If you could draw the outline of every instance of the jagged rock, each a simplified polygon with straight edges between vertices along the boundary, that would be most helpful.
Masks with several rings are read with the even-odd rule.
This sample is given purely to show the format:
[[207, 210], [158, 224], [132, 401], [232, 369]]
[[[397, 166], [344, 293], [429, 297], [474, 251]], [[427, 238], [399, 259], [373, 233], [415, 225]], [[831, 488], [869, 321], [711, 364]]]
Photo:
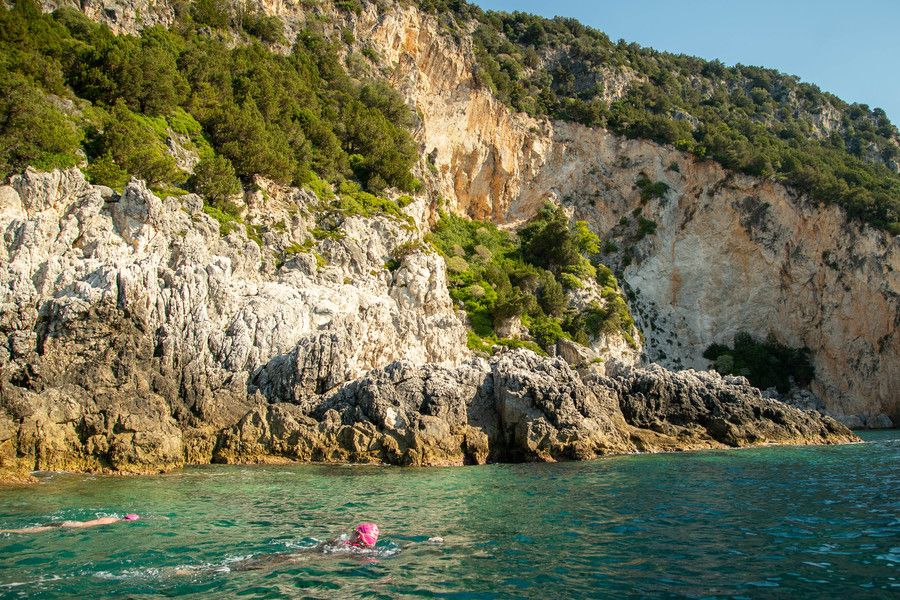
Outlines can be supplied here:
[[633, 451], [634, 447], [628, 440], [615, 397], [607, 389], [587, 386], [564, 360], [557, 358], [541, 358], [526, 349], [501, 354], [491, 362], [495, 405], [504, 442], [506, 456], [514, 460], [586, 459], [605, 454]]
[[[465, 334], [448, 295], [441, 257], [420, 251], [405, 256], [395, 274], [383, 267], [395, 248], [423, 235], [419, 225], [383, 218], [345, 217], [346, 237], [313, 244], [329, 264], [321, 265], [313, 254], [276, 266], [275, 252], [299, 246], [316, 224], [307, 204], [318, 201], [309, 193], [260, 181], [269, 196], [264, 206], [249, 200], [245, 219], [266, 228], [264, 249], [239, 230], [223, 236], [197, 196], [159, 199], [140, 181], [131, 181], [119, 197], [106, 188], [91, 186], [77, 169], [44, 173], [29, 169], [1, 188], [0, 313], [0, 471], [12, 474], [34, 469], [153, 471], [212, 459], [220, 432], [240, 421], [262, 401], [301, 403], [330, 391], [373, 368], [399, 360], [453, 364], [465, 358]], [[421, 200], [410, 206], [422, 218]]]
[[405, 465], [443, 465], [487, 462], [490, 453], [488, 435], [494, 432], [496, 420], [491, 415], [489, 370], [482, 359], [474, 359], [455, 368], [429, 364], [420, 367], [408, 361], [399, 361], [347, 384], [329, 396], [322, 396], [315, 405], [263, 404], [223, 435], [215, 455], [215, 460], [233, 462], [257, 461], [262, 457], [280, 456], [300, 460], [326, 461], [381, 462]]
[[882, 413], [873, 417], [866, 422], [866, 426], [871, 429], [889, 429], [894, 427], [894, 424], [890, 417]]
[[404, 465], [456, 465], [494, 461], [548, 461], [591, 458], [612, 453], [737, 446], [771, 443], [836, 443], [856, 440], [850, 431], [831, 419], [790, 407], [776, 400], [765, 399], [742, 378], [724, 378], [712, 373], [673, 373], [659, 367], [628, 370], [613, 378], [590, 375], [585, 379], [559, 358], [540, 357], [525, 349], [503, 352], [486, 361], [477, 358], [458, 366], [416, 365], [405, 360], [374, 371], [305, 406], [263, 403], [221, 436], [214, 459], [226, 462], [260, 462], [283, 459], [326, 461], [382, 462]]
[[498, 337], [501, 338], [520, 339], [526, 335], [527, 335], [527, 330], [523, 325], [520, 317], [514, 316], [502, 320], [495, 325], [495, 331]]
[[840, 415], [835, 417], [838, 421], [848, 428], [851, 429], [865, 429], [865, 422], [860, 416], [854, 415]]
[[[597, 378], [602, 383], [618, 390], [620, 404], [625, 420], [632, 426], [654, 432], [670, 440], [692, 438], [701, 445], [709, 441], [733, 447], [764, 443], [825, 443], [855, 439], [849, 430], [835, 420], [812, 411], [804, 411], [770, 398], [766, 398], [743, 377], [723, 377], [713, 371], [701, 372], [691, 370], [671, 372], [656, 364], [645, 368], [623, 370], [616, 379]], [[659, 439], [644, 438], [650, 449], [660, 443]]]
[[599, 356], [591, 349], [561, 337], [556, 344], [556, 355], [564, 360], [570, 365], [574, 367], [578, 367], [588, 365], [596, 360]]

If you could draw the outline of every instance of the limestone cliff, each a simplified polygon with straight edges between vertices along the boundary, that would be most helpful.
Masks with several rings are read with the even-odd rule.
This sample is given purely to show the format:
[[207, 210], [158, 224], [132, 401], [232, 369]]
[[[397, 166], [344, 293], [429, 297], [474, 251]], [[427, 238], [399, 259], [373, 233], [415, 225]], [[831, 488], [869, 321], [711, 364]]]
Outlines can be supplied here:
[[[403, 217], [335, 215], [341, 226], [322, 234], [322, 209], [313, 193], [257, 181], [258, 191], [245, 195], [245, 223], [228, 232], [204, 211], [197, 195], [160, 198], [135, 180], [121, 193], [88, 184], [76, 169], [42, 174], [30, 169], [1, 188], [0, 331], [6, 341], [0, 354], [0, 477], [19, 476], [33, 469], [152, 472], [191, 463], [281, 460], [370, 461], [424, 465], [482, 463], [488, 460], [555, 460], [621, 452], [776, 443], [836, 443], [855, 439], [837, 422], [764, 398], [740, 378], [630, 370], [604, 377], [525, 350], [503, 354], [487, 362], [467, 356], [463, 327], [448, 296], [443, 259], [419, 245], [424, 202], [410, 202]], [[669, 423], [669, 408], [679, 407]]]
[[[312, 234], [317, 199], [312, 193], [260, 183], [262, 191], [247, 196], [247, 221], [262, 243], [251, 241], [241, 227], [222, 238], [219, 223], [203, 212], [199, 197], [159, 198], [135, 180], [119, 196], [107, 188], [88, 185], [78, 170], [44, 174], [30, 170], [0, 189], [4, 243], [0, 252], [0, 329], [9, 341], [0, 354], [4, 463], [20, 461], [29, 468], [111, 468], [141, 471], [185, 462], [209, 462], [219, 430], [236, 422], [262, 397], [302, 403], [372, 369], [396, 360], [453, 364], [466, 352], [464, 330], [449, 299], [441, 257], [422, 251], [405, 253], [395, 272], [384, 265], [398, 247], [422, 236], [415, 219], [344, 217], [340, 234], [317, 240]], [[410, 215], [422, 214], [422, 201], [406, 207]]]
[[[700, 354], [711, 341], [727, 341], [739, 328], [812, 349], [817, 372], [815, 387], [831, 413], [873, 423], [882, 412], [897, 420], [900, 370], [898, 240], [849, 222], [837, 207], [825, 207], [772, 181], [735, 175], [664, 146], [618, 138], [605, 131], [515, 114], [473, 82], [473, 51], [465, 35], [454, 36], [412, 6], [367, 4], [359, 13], [338, 10], [330, 2], [264, 2], [261, 8], [283, 17], [288, 32], [314, 21], [329, 34], [352, 30], [356, 51], [365, 44], [378, 54], [366, 67], [387, 77], [415, 109], [425, 193], [403, 209], [406, 217], [335, 215], [323, 231], [319, 199], [313, 193], [261, 181], [243, 199], [243, 223], [219, 224], [195, 195], [161, 198], [135, 180], [121, 193], [88, 184], [78, 170], [44, 173], [28, 170], [0, 188], [0, 370], [0, 469], [8, 474], [37, 468], [148, 472], [190, 463], [295, 459], [381, 461], [403, 464], [458, 464], [491, 460], [554, 460], [623, 452], [773, 443], [832, 443], [855, 439], [840, 423], [765, 398], [741, 378], [611, 365], [601, 376], [577, 348], [560, 347], [560, 355], [581, 369], [522, 351], [473, 359], [465, 346], [465, 328], [448, 295], [443, 260], [420, 244], [440, 197], [459, 212], [515, 227], [549, 198], [557, 201], [611, 242], [609, 254], [632, 293], [632, 306], [646, 336], [645, 357], [668, 366], [705, 367]], [[123, 33], [173, 21], [174, 3], [136, 1], [80, 3], [79, 8]], [[663, 193], [642, 194], [643, 182], [666, 183]]]
[[[366, 14], [355, 23], [361, 38], [375, 40], [391, 68], [391, 81], [404, 92], [423, 119], [417, 135], [434, 172], [422, 167], [435, 193], [452, 200], [459, 211], [513, 225], [529, 218], [547, 197], [571, 207], [578, 218], [589, 220], [603, 239], [615, 240], [623, 279], [639, 298], [632, 305], [647, 337], [646, 358], [672, 366], [706, 367], [700, 354], [712, 342], [729, 342], [736, 331], [745, 330], [763, 338], [771, 332], [784, 344], [811, 348], [817, 375], [814, 387], [830, 412], [856, 424], [883, 422], [885, 414], [900, 422], [900, 244], [895, 236], [849, 221], [841, 209], [795, 193], [774, 181], [729, 173], [711, 161], [699, 161], [684, 153], [651, 142], [622, 139], [605, 131], [562, 122], [540, 121], [510, 110], [473, 82], [474, 56], [465, 38], [458, 42], [441, 32], [434, 20], [409, 7], [375, 19]], [[642, 178], [668, 185], [665, 196], [644, 202], [636, 183]], [[656, 234], [637, 240], [637, 216], [656, 223]]]

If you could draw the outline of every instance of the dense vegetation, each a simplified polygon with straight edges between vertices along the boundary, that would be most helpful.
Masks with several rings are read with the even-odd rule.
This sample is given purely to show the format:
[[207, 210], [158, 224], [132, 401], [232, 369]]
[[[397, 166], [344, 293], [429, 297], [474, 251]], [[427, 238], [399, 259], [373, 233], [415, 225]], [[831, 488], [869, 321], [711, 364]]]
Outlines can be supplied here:
[[[548, 351], [561, 337], [585, 344], [602, 334], [618, 333], [635, 346], [632, 336], [634, 323], [611, 271], [603, 265], [595, 265], [589, 260], [599, 253], [599, 240], [582, 221], [570, 226], [567, 217], [561, 208], [548, 203], [517, 235], [500, 230], [493, 223], [470, 220], [444, 212], [428, 239], [447, 261], [451, 297], [464, 307], [470, 322], [469, 347], [486, 352], [494, 344], [514, 346], [524, 345], [539, 351]], [[596, 279], [600, 285], [602, 299], [579, 311], [569, 308], [566, 290], [582, 287], [587, 279]], [[517, 317], [528, 330], [531, 341], [503, 338], [497, 334], [498, 327]]]
[[[670, 144], [703, 158], [712, 158], [729, 168], [749, 174], [780, 179], [822, 201], [839, 203], [853, 216], [900, 234], [900, 177], [895, 170], [900, 158], [900, 135], [883, 110], [860, 104], [850, 105], [814, 86], [770, 69], [739, 65], [729, 68], [719, 62], [659, 52], [620, 41], [614, 44], [605, 34], [567, 18], [546, 19], [529, 14], [485, 12], [461, 0], [420, 0], [419, 5], [438, 14], [448, 28], [463, 36], [472, 26], [478, 64], [477, 79], [515, 110], [607, 128], [622, 135]], [[627, 91], [621, 96], [615, 88], [624, 83]]]
[[[371, 193], [390, 187], [411, 191], [419, 185], [409, 171], [416, 159], [416, 149], [407, 129], [413, 118], [397, 93], [379, 80], [355, 81], [345, 71], [331, 42], [311, 31], [300, 32], [287, 55], [272, 52], [267, 44], [284, 43], [282, 23], [276, 18], [234, 8], [225, 0], [202, 0], [178, 11], [178, 22], [171, 28], [149, 27], [138, 36], [117, 35], [71, 8], [43, 15], [34, 0], [17, 0], [13, 8], [0, 11], [0, 176], [17, 171], [29, 164], [46, 169], [81, 164], [92, 181], [120, 188], [133, 175], [147, 180], [154, 187], [171, 190], [183, 187], [201, 192], [218, 212], [228, 215], [232, 208], [226, 199], [258, 173], [280, 183], [308, 184], [321, 178], [333, 183], [354, 180]], [[174, 141], [201, 158], [191, 178], [167, 149]]]
[[745, 332], [739, 332], [734, 336], [733, 347], [717, 344], [710, 345], [702, 356], [712, 362], [711, 367], [723, 375], [741, 375], [747, 377], [752, 385], [763, 390], [774, 387], [780, 392], [784, 393], [790, 390], [792, 380], [798, 385], [807, 387], [814, 377], [814, 370], [810, 362], [810, 351], [806, 349], [794, 349], [779, 343], [771, 335], [764, 341], [755, 340], [751, 335]]

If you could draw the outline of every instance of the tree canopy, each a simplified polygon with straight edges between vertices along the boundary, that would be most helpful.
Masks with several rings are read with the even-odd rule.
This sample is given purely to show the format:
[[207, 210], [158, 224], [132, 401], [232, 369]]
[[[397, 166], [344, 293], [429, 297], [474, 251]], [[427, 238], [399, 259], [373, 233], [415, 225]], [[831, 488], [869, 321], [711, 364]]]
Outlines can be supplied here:
[[224, 0], [204, 0], [192, 4], [172, 28], [148, 27], [138, 36], [115, 35], [105, 26], [91, 21], [78, 10], [66, 8], [44, 15], [33, 0], [17, 0], [12, 8], [0, 8], [0, 84], [4, 91], [0, 106], [0, 135], [5, 141], [0, 152], [3, 176], [31, 164], [44, 167], [71, 166], [87, 158], [86, 172], [100, 183], [120, 184], [129, 175], [139, 176], [158, 186], [181, 186], [189, 178], [166, 151], [166, 145], [179, 133], [181, 141], [205, 153], [202, 173], [190, 181], [217, 194], [233, 187], [233, 175], [246, 181], [259, 174], [279, 182], [299, 184], [311, 179], [314, 173], [334, 183], [354, 178], [372, 193], [392, 187], [409, 192], [419, 185], [410, 171], [416, 160], [416, 149], [408, 130], [414, 119], [399, 95], [379, 80], [357, 82], [348, 76], [331, 41], [311, 31], [300, 31], [288, 54], [274, 52], [268, 44], [283, 43], [283, 26], [277, 18], [237, 8]]
[[850, 104], [792, 76], [769, 69], [739, 65], [728, 68], [720, 62], [661, 52], [622, 41], [613, 42], [603, 33], [569, 18], [548, 19], [525, 13], [486, 12], [462, 0], [418, 0], [421, 7], [434, 13], [447, 27], [462, 35], [474, 28], [473, 40], [477, 62], [475, 79], [512, 108], [532, 114], [607, 128], [624, 136], [671, 144], [702, 159], [711, 158], [728, 168], [748, 174], [778, 179], [822, 201], [840, 204], [850, 216], [898, 234], [900, 230], [900, 135], [883, 110], [862, 104]]

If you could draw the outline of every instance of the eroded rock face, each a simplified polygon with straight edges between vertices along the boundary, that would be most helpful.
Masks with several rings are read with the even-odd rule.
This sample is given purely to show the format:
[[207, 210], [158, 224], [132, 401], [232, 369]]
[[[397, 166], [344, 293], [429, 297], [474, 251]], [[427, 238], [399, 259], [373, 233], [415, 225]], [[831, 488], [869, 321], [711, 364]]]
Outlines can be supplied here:
[[635, 436], [642, 449], [664, 448], [678, 439], [689, 438], [701, 445], [712, 442], [734, 447], [765, 443], [826, 443], [830, 440], [846, 438], [848, 434], [846, 427], [830, 417], [824, 417], [815, 411], [804, 411], [775, 400], [766, 398], [743, 377], [722, 377], [713, 372], [699, 372], [691, 370], [671, 372], [655, 364], [645, 369], [627, 368], [611, 381], [601, 381], [618, 391], [622, 413], [631, 426], [654, 433], [641, 432]]
[[[841, 209], [798, 194], [773, 181], [730, 173], [711, 161], [699, 161], [685, 153], [647, 141], [623, 139], [604, 130], [532, 118], [509, 110], [472, 80], [475, 58], [466, 38], [457, 43], [442, 33], [436, 22], [412, 9], [393, 9], [382, 19], [359, 18], [354, 25], [378, 45], [391, 69], [391, 81], [415, 105], [423, 121], [416, 134], [433, 169], [421, 168], [431, 187], [463, 213], [513, 225], [527, 220], [549, 198], [571, 209], [575, 218], [587, 220], [602, 239], [615, 241], [619, 249], [612, 257], [635, 295], [630, 304], [646, 337], [645, 358], [673, 368], [706, 368], [702, 353], [712, 343], [730, 343], [735, 333], [742, 330], [764, 339], [770, 333], [787, 346], [810, 348], [817, 375], [812, 390], [823, 399], [827, 412], [850, 422], [885, 422], [879, 415], [900, 419], [900, 238], [850, 221]], [[670, 187], [662, 198], [643, 200], [636, 183], [641, 177]], [[639, 238], [638, 217], [656, 223], [656, 233]]]
[[[331, 36], [349, 28], [359, 44], [371, 44], [378, 50], [380, 67], [421, 118], [415, 132], [421, 151], [420, 175], [433, 197], [444, 197], [459, 212], [512, 225], [529, 219], [547, 198], [556, 199], [592, 225], [602, 238], [616, 240], [624, 280], [638, 295], [630, 304], [646, 337], [646, 359], [674, 368], [705, 368], [702, 352], [711, 343], [728, 343], [739, 329], [764, 339], [771, 332], [785, 345], [810, 347], [817, 376], [812, 390], [823, 399], [827, 412], [853, 423], [883, 422], [882, 415], [900, 423], [900, 244], [898, 238], [849, 222], [841, 210], [798, 195], [772, 181], [729, 173], [710, 161], [699, 162], [687, 154], [646, 141], [626, 140], [600, 129], [544, 120], [513, 112], [474, 82], [475, 59], [470, 40], [447, 35], [433, 17], [398, 3], [365, 3], [359, 14], [337, 9], [331, 2], [305, 3], [261, 0], [252, 3], [284, 20], [288, 40], [298, 28], [313, 20]], [[98, 1], [45, 0], [44, 7], [73, 6], [119, 31], [132, 32], [174, 19], [174, 4], [164, 0]], [[668, 184], [669, 194], [644, 203], [634, 183], [641, 177]], [[656, 234], [637, 240], [634, 212], [657, 224]], [[608, 87], [607, 92], [621, 95], [630, 81], [619, 81]], [[829, 115], [817, 127], [827, 133]], [[630, 223], [619, 226], [623, 215]]]
[[[261, 247], [240, 229], [223, 238], [218, 223], [204, 213], [197, 196], [160, 199], [135, 180], [118, 196], [110, 190], [89, 185], [78, 170], [43, 173], [29, 170], [0, 189], [4, 243], [0, 247], [0, 407], [4, 415], [0, 443], [5, 467], [13, 469], [104, 469], [145, 471], [210, 460], [219, 431], [236, 423], [263, 400], [296, 402], [328, 392], [369, 370], [402, 359], [423, 363], [454, 364], [466, 355], [464, 331], [448, 296], [442, 258], [424, 251], [407, 254], [393, 273], [384, 267], [395, 248], [423, 235], [416, 222], [344, 216], [341, 235], [318, 241], [312, 238], [314, 195], [258, 182], [267, 191], [265, 204], [252, 193], [246, 200], [246, 220], [264, 240]], [[411, 212], [422, 213], [421, 201], [410, 206]]]
[[582, 377], [559, 358], [542, 358], [524, 349], [499, 353], [487, 361], [478, 357], [456, 367], [411, 364], [405, 360], [371, 372], [304, 407], [288, 404], [262, 404], [222, 436], [213, 459], [226, 462], [252, 462], [280, 460], [379, 462], [404, 465], [457, 465], [498, 461], [548, 461], [582, 459], [629, 452], [731, 447], [776, 443], [839, 443], [857, 440], [844, 425], [812, 411], [805, 412], [762, 396], [742, 378], [724, 378], [714, 373], [689, 371], [674, 373], [660, 367], [637, 369], [625, 366], [613, 377], [590, 375]]
[[[264, 243], [260, 246], [239, 229], [223, 236], [196, 196], [160, 199], [135, 180], [119, 195], [86, 183], [79, 171], [27, 172], [0, 190], [4, 203], [0, 265], [0, 332], [5, 340], [0, 355], [0, 469], [8, 476], [39, 469], [139, 472], [166, 470], [188, 463], [284, 460], [379, 462], [411, 466], [591, 458], [611, 453], [776, 442], [832, 442], [852, 439], [845, 429], [762, 397], [743, 382], [723, 382], [716, 375], [674, 375], [663, 369], [584, 378], [560, 358], [542, 358], [526, 350], [500, 353], [489, 360], [471, 357], [464, 346], [464, 330], [448, 297], [443, 260], [424, 250], [405, 255], [396, 271], [384, 267], [394, 249], [422, 235], [417, 222], [343, 215], [342, 234], [310, 241], [315, 198], [303, 191], [257, 182], [265, 190], [245, 197], [246, 220]], [[421, 202], [410, 205], [410, 214], [424, 215]], [[580, 363], [585, 374], [599, 369]]]

